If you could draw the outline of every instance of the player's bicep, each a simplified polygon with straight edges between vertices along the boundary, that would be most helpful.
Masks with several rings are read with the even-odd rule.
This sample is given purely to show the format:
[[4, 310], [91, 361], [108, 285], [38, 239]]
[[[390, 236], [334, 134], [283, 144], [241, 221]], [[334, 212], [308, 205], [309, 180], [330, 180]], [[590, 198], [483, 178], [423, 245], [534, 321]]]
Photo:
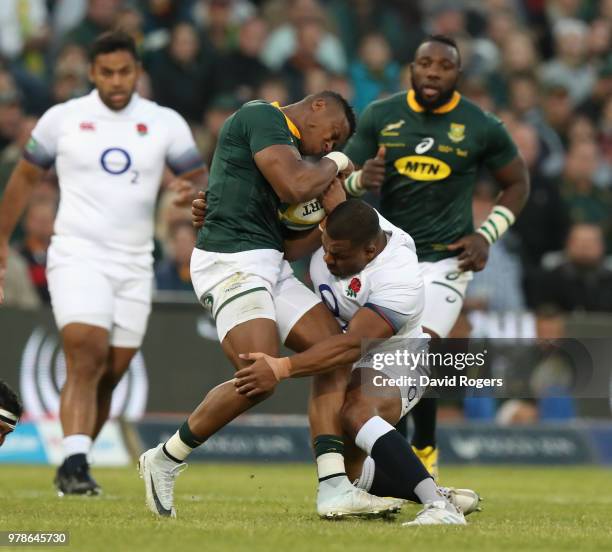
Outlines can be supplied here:
[[63, 124], [66, 117], [66, 104], [59, 104], [49, 109], [40, 117], [32, 131], [30, 138], [25, 147], [23, 153], [23, 157], [32, 164], [36, 165], [43, 169], [48, 169], [54, 164], [57, 151], [58, 142]]
[[30, 184], [34, 184], [38, 182], [46, 171], [46, 168], [42, 167], [38, 164], [31, 161], [24, 157], [25, 158], [20, 159], [14, 170], [14, 175], [20, 180]]
[[492, 172], [493, 175], [497, 182], [504, 188], [509, 186], [518, 181], [527, 180], [528, 170], [525, 162], [521, 155], [519, 153], [505, 165]]
[[169, 132], [169, 138], [165, 161], [170, 170], [176, 175], [187, 173], [195, 170], [204, 167], [205, 163], [198, 149], [190, 127], [184, 119], [177, 113], [168, 109], [167, 116], [167, 125]]
[[292, 202], [292, 197], [290, 192], [291, 180], [291, 175], [295, 175], [299, 171], [299, 166], [302, 161], [301, 157], [298, 151], [294, 146], [284, 145], [271, 145], [255, 153], [254, 160], [258, 168], [282, 201]]
[[347, 334], [364, 339], [386, 339], [393, 336], [396, 332], [392, 323], [387, 317], [383, 315], [383, 311], [378, 308], [377, 310], [373, 309], [371, 304], [367, 303], [364, 307], [360, 308], [350, 321], [347, 330]]

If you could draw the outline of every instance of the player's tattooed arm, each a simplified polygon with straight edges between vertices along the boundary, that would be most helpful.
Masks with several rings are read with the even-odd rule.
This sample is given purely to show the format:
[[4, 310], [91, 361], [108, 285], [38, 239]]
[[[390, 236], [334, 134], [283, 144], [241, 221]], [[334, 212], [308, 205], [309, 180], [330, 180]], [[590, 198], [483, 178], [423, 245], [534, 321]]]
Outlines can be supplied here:
[[236, 373], [234, 383], [238, 392], [251, 397], [272, 391], [281, 379], [289, 377], [305, 377], [335, 369], [339, 366], [352, 364], [362, 357], [362, 342], [366, 339], [385, 339], [394, 335], [394, 330], [386, 320], [369, 308], [361, 308], [352, 319], [346, 333], [332, 336], [301, 353], [289, 357], [277, 358], [261, 353], [240, 354], [241, 358], [255, 361], [249, 366]]

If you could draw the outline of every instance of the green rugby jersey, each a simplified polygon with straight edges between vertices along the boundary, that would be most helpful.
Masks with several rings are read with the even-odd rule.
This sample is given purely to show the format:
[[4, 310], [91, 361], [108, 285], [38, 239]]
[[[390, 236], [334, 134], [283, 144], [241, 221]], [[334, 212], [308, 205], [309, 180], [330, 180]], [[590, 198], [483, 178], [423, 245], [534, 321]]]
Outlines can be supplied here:
[[205, 223], [198, 233], [196, 247], [208, 251], [230, 253], [258, 249], [270, 249], [283, 250], [282, 228], [278, 216], [279, 198], [255, 164], [254, 155], [267, 147], [277, 144], [299, 146], [300, 132], [277, 106], [260, 100], [255, 100], [245, 104], [225, 122], [221, 129], [210, 170]]
[[343, 151], [358, 165], [375, 156], [380, 145], [386, 147], [386, 175], [381, 191], [380, 213], [391, 222], [409, 233], [415, 241], [420, 261], [436, 261], [459, 254], [445, 250], [447, 245], [473, 231], [472, 212], [472, 196], [479, 168], [482, 164], [493, 171], [507, 165], [517, 154], [517, 149], [501, 121], [456, 92], [449, 102], [433, 112], [427, 112], [416, 102], [413, 90], [397, 94], [369, 105], [360, 118], [356, 132]]

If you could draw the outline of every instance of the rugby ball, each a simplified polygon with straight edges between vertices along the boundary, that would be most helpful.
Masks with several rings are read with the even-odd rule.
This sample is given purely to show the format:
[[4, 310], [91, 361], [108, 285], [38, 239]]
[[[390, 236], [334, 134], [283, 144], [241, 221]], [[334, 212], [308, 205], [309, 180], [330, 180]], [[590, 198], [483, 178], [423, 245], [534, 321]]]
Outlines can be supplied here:
[[324, 219], [326, 214], [321, 204], [317, 198], [309, 201], [292, 204], [281, 204], [278, 211], [280, 221], [286, 227], [292, 230], [296, 230], [300, 231], [312, 229]]

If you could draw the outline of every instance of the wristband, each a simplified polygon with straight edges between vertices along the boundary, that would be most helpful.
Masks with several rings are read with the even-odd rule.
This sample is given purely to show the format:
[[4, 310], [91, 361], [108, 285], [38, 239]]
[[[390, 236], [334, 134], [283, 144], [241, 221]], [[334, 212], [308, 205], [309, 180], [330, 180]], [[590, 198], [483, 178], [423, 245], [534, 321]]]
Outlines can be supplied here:
[[490, 245], [497, 241], [509, 228], [515, 221], [515, 215], [506, 207], [500, 205], [496, 205], [488, 217], [476, 231], [484, 237]]
[[349, 158], [342, 152], [333, 151], [323, 157], [329, 159], [335, 163], [337, 167], [337, 174], [345, 170], [348, 166], [349, 162]]
[[291, 362], [289, 357], [282, 357], [275, 360], [274, 358], [275, 362], [269, 363], [277, 380], [278, 381], [288, 378], [290, 374]]
[[351, 196], [359, 197], [365, 194], [367, 190], [362, 186], [361, 180], [362, 174], [362, 169], [354, 172], [346, 179], [344, 183], [345, 189]]

